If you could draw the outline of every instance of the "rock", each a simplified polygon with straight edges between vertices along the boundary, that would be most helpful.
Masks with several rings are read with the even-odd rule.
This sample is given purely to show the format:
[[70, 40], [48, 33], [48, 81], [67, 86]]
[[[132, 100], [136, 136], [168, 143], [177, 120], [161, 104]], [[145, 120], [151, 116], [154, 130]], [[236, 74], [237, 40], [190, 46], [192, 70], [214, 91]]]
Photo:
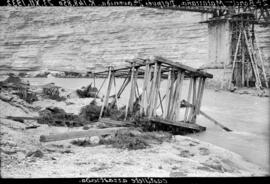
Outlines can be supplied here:
[[42, 158], [44, 155], [42, 151], [38, 149], [39, 150], [28, 152], [30, 153], [27, 153], [26, 157], [33, 157]]
[[23, 152], [18, 152], [17, 155], [18, 160], [22, 160], [25, 159], [25, 154], [21, 153]]
[[94, 145], [99, 144], [100, 140], [101, 139], [97, 136], [94, 136], [90, 137], [90, 143]]

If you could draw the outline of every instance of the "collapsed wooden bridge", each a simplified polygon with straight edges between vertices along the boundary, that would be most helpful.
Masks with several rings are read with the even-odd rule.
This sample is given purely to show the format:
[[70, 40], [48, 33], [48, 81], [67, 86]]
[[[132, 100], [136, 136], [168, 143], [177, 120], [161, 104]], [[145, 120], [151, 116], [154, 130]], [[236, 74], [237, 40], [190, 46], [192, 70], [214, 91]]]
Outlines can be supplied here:
[[[176, 134], [185, 130], [193, 132], [204, 131], [206, 128], [196, 124], [196, 118], [200, 111], [204, 88], [206, 79], [214, 77], [210, 74], [182, 64], [171, 61], [161, 57], [154, 57], [154, 59], [135, 59], [130, 62], [130, 66], [118, 68], [109, 67], [108, 70], [94, 73], [95, 77], [107, 76], [102, 84], [100, 88], [104, 87], [103, 86], [106, 79], [107, 81], [106, 93], [100, 114], [100, 118], [103, 118], [104, 109], [111, 107], [109, 103], [109, 98], [113, 98], [112, 103], [115, 103], [118, 107], [118, 101], [121, 95], [130, 82], [128, 94], [129, 96], [125, 108], [125, 116], [124, 120], [128, 120], [135, 117], [138, 118], [152, 129], [170, 130]], [[189, 84], [187, 97], [183, 99], [183, 93], [182, 95], [184, 79], [188, 80]], [[123, 84], [121, 85], [120, 89], [116, 90], [116, 78], [124, 78]], [[166, 81], [167, 85], [165, 93], [162, 98], [161, 91], [161, 81]], [[143, 80], [143, 87], [138, 85], [138, 79]], [[110, 95], [114, 84], [114, 95]], [[183, 112], [180, 115], [180, 109], [185, 108]], [[139, 88], [142, 89], [140, 93]]]

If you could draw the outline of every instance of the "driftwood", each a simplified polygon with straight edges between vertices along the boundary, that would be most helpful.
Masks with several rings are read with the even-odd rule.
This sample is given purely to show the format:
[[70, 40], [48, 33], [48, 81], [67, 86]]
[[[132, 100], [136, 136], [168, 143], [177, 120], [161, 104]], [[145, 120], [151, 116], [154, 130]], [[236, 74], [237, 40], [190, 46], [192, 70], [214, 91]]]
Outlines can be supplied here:
[[30, 120], [37, 120], [41, 118], [37, 117], [31, 117], [17, 116], [6, 116], [6, 119], [9, 119], [17, 121]]
[[126, 126], [134, 126], [134, 124], [128, 121], [119, 121], [108, 118], [102, 118], [98, 121], [100, 122], [108, 125], [109, 126], [117, 127]]
[[126, 129], [126, 127], [116, 127], [114, 128], [96, 129], [92, 129], [85, 131], [79, 131], [63, 133], [59, 134], [51, 135], [41, 135], [40, 138], [40, 142], [47, 142], [56, 141], [72, 139], [81, 138], [85, 137], [98, 136], [114, 134], [119, 130]]

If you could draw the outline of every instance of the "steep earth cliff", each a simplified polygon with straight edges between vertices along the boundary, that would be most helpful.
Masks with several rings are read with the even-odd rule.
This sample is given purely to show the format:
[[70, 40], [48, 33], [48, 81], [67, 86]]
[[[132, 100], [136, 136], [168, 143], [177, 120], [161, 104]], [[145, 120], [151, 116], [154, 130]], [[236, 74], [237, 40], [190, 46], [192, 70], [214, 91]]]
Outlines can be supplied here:
[[[143, 56], [159, 55], [191, 66], [198, 67], [208, 62], [208, 35], [207, 24], [199, 24], [203, 17], [200, 13], [155, 9], [139, 7], [36, 7], [2, 7], [0, 11], [0, 68], [39, 69], [47, 68], [71, 70], [83, 70], [90, 69], [94, 67], [99, 68], [108, 64], [121, 65], [125, 60]], [[270, 33], [269, 29], [262, 29], [258, 29], [260, 44], [264, 51], [264, 55], [269, 61], [270, 45]]]

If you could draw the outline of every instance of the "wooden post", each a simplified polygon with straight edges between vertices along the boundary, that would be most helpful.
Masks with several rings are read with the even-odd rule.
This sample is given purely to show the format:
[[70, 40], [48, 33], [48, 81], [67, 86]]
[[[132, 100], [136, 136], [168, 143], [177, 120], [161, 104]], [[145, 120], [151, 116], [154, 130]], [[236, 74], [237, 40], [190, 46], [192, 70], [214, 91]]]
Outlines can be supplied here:
[[147, 105], [146, 107], [147, 101], [147, 88], [149, 80], [150, 74], [151, 76], [150, 72], [149, 63], [147, 66], [146, 64], [144, 76], [144, 81], [142, 95], [141, 103], [140, 114], [142, 115], [146, 115]]
[[178, 77], [180, 77], [178, 89], [178, 92], [176, 100], [176, 105], [175, 109], [176, 107], [175, 113], [176, 111], [176, 118], [174, 119], [179, 120], [180, 116], [180, 109], [181, 101], [182, 89], [184, 78], [184, 72], [179, 72]]
[[[242, 67], [241, 65], [242, 69], [241, 73], [242, 79], [241, 84], [243, 88], [245, 84], [245, 48], [243, 43], [242, 46], [242, 64], [241, 62]], [[242, 43], [244, 41], [242, 38]]]
[[193, 93], [192, 97], [193, 95], [192, 103], [193, 107], [191, 109], [189, 116], [189, 122], [191, 123], [195, 123], [193, 121], [193, 117], [195, 113], [195, 109], [196, 99], [196, 82], [197, 78], [195, 77], [193, 77]]
[[171, 82], [171, 77], [172, 73], [171, 72], [171, 68], [168, 74], [167, 83], [166, 95], [166, 99], [165, 104], [163, 117], [164, 119], [168, 116], [169, 102], [170, 94], [169, 96], [171, 84], [172, 80]]
[[239, 35], [236, 47], [236, 51], [235, 51], [233, 63], [232, 70], [232, 75], [230, 79], [229, 86], [229, 90], [231, 88], [231, 84], [233, 80], [234, 72], [235, 64], [238, 52], [239, 45], [242, 32], [240, 32]]
[[101, 118], [105, 107], [107, 107], [108, 103], [108, 101], [111, 89], [112, 81], [112, 76], [111, 67], [109, 67], [108, 82], [107, 86], [107, 90], [104, 102], [101, 109], [99, 118]]
[[149, 76], [148, 85], [146, 91], [146, 97], [145, 101], [146, 99], [145, 110], [146, 111], [145, 115], [149, 116], [150, 108], [150, 104], [151, 100], [150, 96], [151, 98], [151, 91], [153, 83], [151, 82], [153, 78], [153, 73], [152, 75], [153, 71], [152, 73], [153, 70], [152, 65], [149, 70]]
[[[191, 103], [190, 100], [192, 92], [191, 92], [193, 84], [193, 80], [191, 77], [190, 79], [188, 93], [187, 102], [190, 103]], [[184, 122], [187, 122], [188, 112], [190, 111], [190, 107], [186, 107], [185, 112], [184, 118]]]
[[94, 89], [96, 87], [95, 82], [95, 73], [93, 78], [94, 80]]
[[259, 57], [261, 62], [263, 74], [265, 82], [266, 87], [269, 88], [267, 79], [265, 70], [264, 66], [264, 62], [262, 57], [262, 53], [261, 53], [259, 45], [257, 39], [257, 37], [255, 37], [255, 40], [257, 48], [259, 53]]
[[252, 46], [250, 45], [249, 44], [245, 30], [244, 29], [244, 33], [246, 44], [248, 48], [248, 52], [250, 57], [251, 63], [254, 73], [254, 74], [256, 81], [256, 87], [258, 90], [261, 85], [260, 78], [258, 73], [258, 69], [257, 68], [256, 63], [254, 63], [254, 62], [250, 48]]
[[132, 105], [134, 98], [134, 89], [135, 91], [134, 86], [134, 76], [135, 70], [134, 65], [131, 70], [132, 70], [131, 73], [131, 84], [130, 93], [129, 100], [127, 102], [125, 116], [125, 120], [126, 120], [128, 113], [129, 112], [133, 110], [133, 103]]
[[[197, 99], [196, 114], [197, 115], [198, 115], [200, 111], [201, 103], [203, 95], [205, 83], [206, 78], [205, 80], [204, 76], [203, 78], [200, 78], [200, 84], [201, 84], [199, 89], [197, 90], [199, 90], [198, 94], [199, 92], [198, 96], [199, 95]], [[195, 119], [196, 121], [196, 116]]]
[[151, 118], [153, 114], [154, 105], [154, 101], [156, 96], [155, 97], [156, 93], [156, 84], [158, 72], [158, 65], [156, 61], [155, 63], [154, 72], [154, 76], [152, 81], [150, 94], [151, 95], [150, 97], [150, 101], [149, 112], [148, 117]]
[[115, 93], [115, 97], [116, 107], [118, 111], [118, 107], [119, 103], [118, 104], [117, 90], [116, 83], [115, 74], [113, 74], [113, 78]]
[[160, 92], [159, 90], [160, 90], [161, 74], [161, 66], [158, 62], [157, 67], [157, 76], [155, 85], [154, 89], [155, 93], [153, 94], [155, 94], [154, 98], [153, 107], [153, 111], [152, 115], [155, 116], [156, 116], [157, 105], [158, 97], [158, 96]]

